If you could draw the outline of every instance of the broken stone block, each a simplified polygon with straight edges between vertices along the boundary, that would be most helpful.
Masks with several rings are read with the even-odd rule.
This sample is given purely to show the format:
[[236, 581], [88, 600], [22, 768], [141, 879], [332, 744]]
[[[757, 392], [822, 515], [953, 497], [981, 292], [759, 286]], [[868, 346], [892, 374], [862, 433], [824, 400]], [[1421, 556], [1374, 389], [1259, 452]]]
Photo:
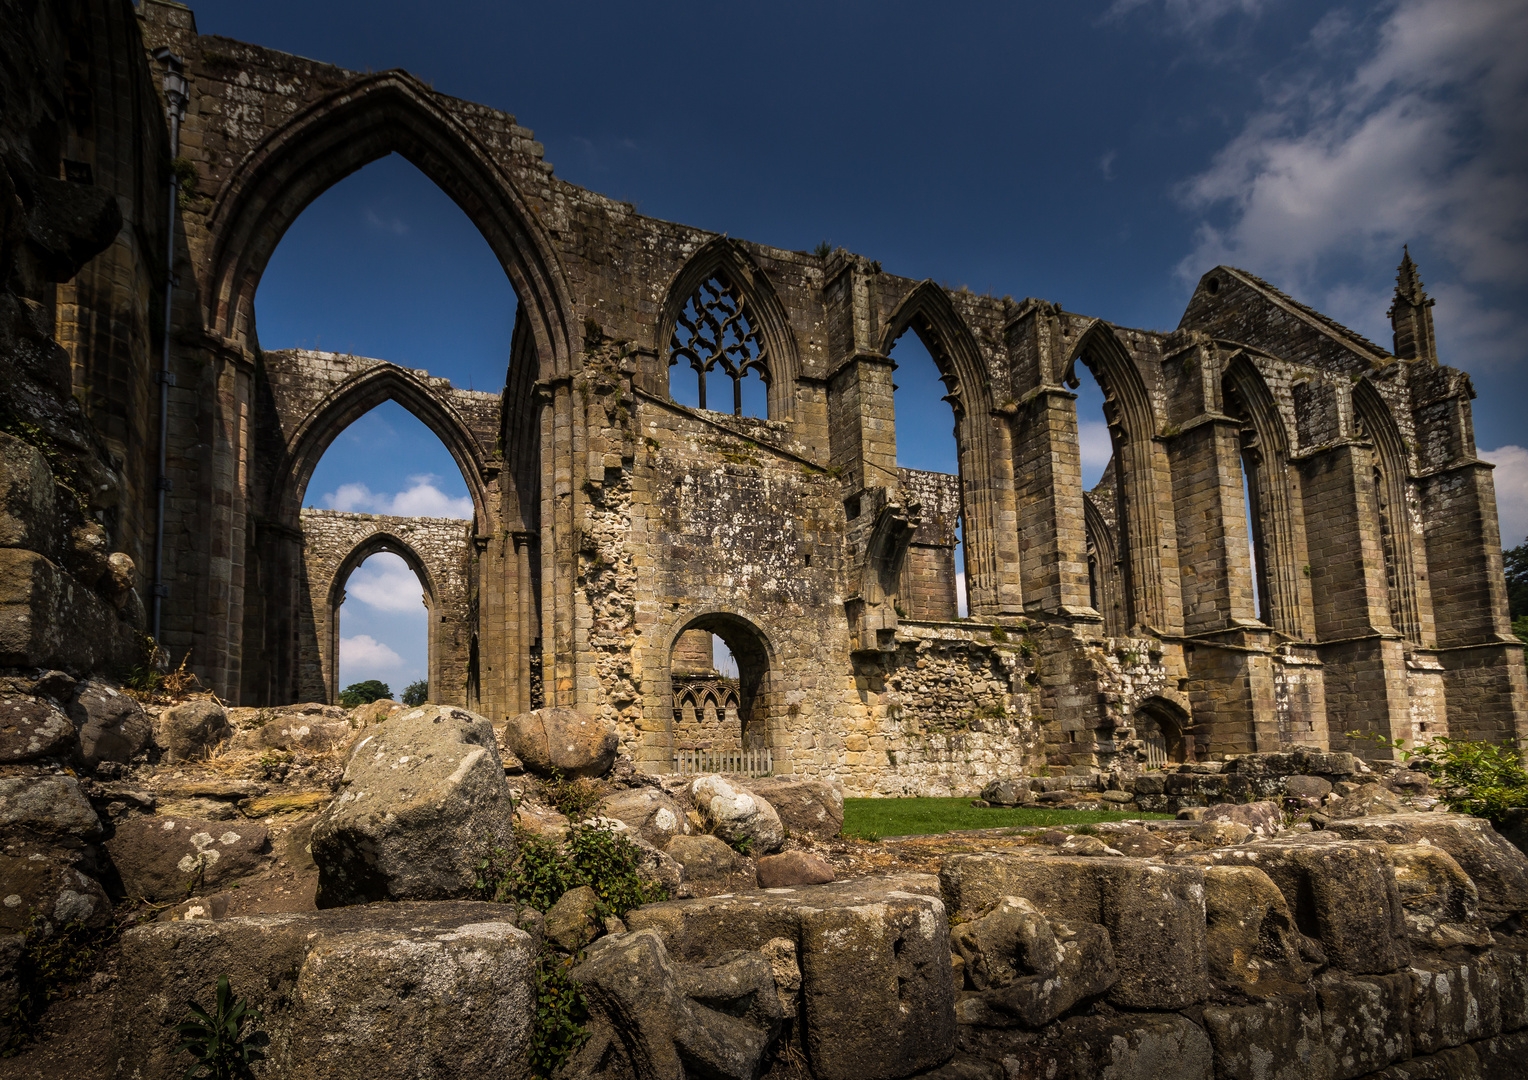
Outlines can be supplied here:
[[1004, 896], [1024, 896], [1049, 917], [1072, 924], [1097, 923], [1107, 928], [1120, 978], [1107, 995], [1109, 1001], [1126, 1007], [1146, 1009], [1184, 1008], [1203, 1000], [1208, 989], [1203, 872], [1199, 867], [1162, 865], [1123, 857], [1102, 859], [1005, 853], [958, 854], [947, 857], [939, 879], [959, 914], [976, 914], [994, 905]]
[[1087, 923], [1073, 927], [1061, 922], [1050, 923], [1057, 944], [1059, 959], [1053, 972], [1025, 974], [1015, 978], [1005, 985], [989, 990], [982, 995], [985, 1004], [997, 1012], [1011, 1016], [1027, 1027], [1036, 1028], [1044, 1026], [1085, 1000], [1105, 994], [1119, 979], [1107, 931], [1101, 926]]
[[1428, 843], [1446, 851], [1472, 879], [1478, 892], [1482, 914], [1497, 919], [1528, 910], [1528, 856], [1494, 830], [1488, 821], [1463, 814], [1428, 813], [1418, 814], [1379, 815], [1330, 823], [1327, 831], [1344, 838], [1375, 841], [1391, 844]]
[[742, 856], [718, 838], [707, 834], [676, 836], [665, 847], [664, 852], [683, 867], [683, 884], [696, 896], [706, 896], [752, 888], [759, 886], [754, 862]]
[[123, 934], [112, 1025], [121, 1076], [180, 1076], [188, 1059], [174, 1050], [188, 999], [208, 1006], [220, 974], [228, 974], [234, 995], [249, 999], [263, 1014], [262, 1026], [274, 1035], [261, 1074], [300, 1080], [389, 1080], [432, 1075], [519, 1075], [533, 1022], [536, 957], [531, 937], [511, 923], [506, 907], [480, 902], [378, 904], [313, 913], [148, 924]]
[[603, 918], [602, 911], [603, 905], [594, 890], [587, 886], [580, 886], [564, 893], [545, 914], [545, 932], [547, 937], [568, 953], [575, 952], [596, 938], [601, 931]]
[[53, 475], [41, 451], [8, 432], [0, 432], [0, 547], [29, 549], [54, 558], [59, 554], [60, 537]]
[[568, 779], [605, 776], [614, 764], [618, 748], [618, 736], [613, 726], [598, 717], [588, 716], [571, 708], [553, 707], [523, 713], [509, 719], [503, 726], [504, 743], [530, 772], [545, 778], [557, 773]]
[[24, 774], [0, 778], [0, 829], [15, 829], [46, 837], [94, 838], [100, 835], [102, 828], [100, 820], [73, 775]]
[[1492, 944], [1489, 929], [1480, 918], [1478, 893], [1472, 880], [1446, 851], [1429, 844], [1392, 844], [1383, 849], [1393, 869], [1408, 931], [1414, 943], [1421, 947], [1441, 950], [1460, 945], [1487, 948]]
[[1394, 876], [1380, 844], [1336, 840], [1323, 834], [1308, 834], [1289, 840], [1259, 841], [1240, 846], [1171, 856], [1174, 862], [1199, 865], [1254, 866], [1268, 875], [1283, 894], [1300, 933], [1318, 940], [1331, 964], [1353, 974], [1384, 973], [1403, 968], [1410, 956], [1405, 923]]
[[825, 860], [806, 852], [791, 851], [760, 858], [757, 863], [758, 880], [760, 888], [771, 888], [814, 885], [832, 882], [835, 878], [834, 870]]
[[1322, 1039], [1335, 1064], [1333, 1080], [1352, 1080], [1383, 1068], [1396, 1061], [1412, 1056], [1412, 1046], [1409, 1009], [1410, 977], [1406, 974], [1351, 976], [1329, 971], [1317, 979], [1316, 986], [1322, 1009]]
[[80, 682], [68, 711], [78, 730], [80, 754], [86, 769], [93, 770], [103, 762], [127, 763], [147, 746], [152, 736], [153, 726], [137, 700], [98, 678]]
[[0, 698], [0, 764], [14, 764], [46, 757], [72, 757], [76, 744], [76, 733], [73, 721], [50, 702], [43, 699], [5, 695]]
[[78, 868], [76, 853], [43, 848], [26, 850], [18, 855], [0, 854], [0, 935], [28, 930], [34, 913], [57, 929], [77, 922], [90, 929], [100, 929], [111, 922], [112, 904], [101, 884]]
[[1062, 1022], [1055, 1041], [1070, 1050], [1068, 1080], [1108, 1077], [1112, 1080], [1209, 1080], [1213, 1075], [1213, 1050], [1204, 1030], [1180, 1015], [1148, 1013], [1110, 1017], [1078, 1017]]
[[1412, 1053], [1422, 1055], [1497, 1035], [1501, 1030], [1500, 989], [1499, 973], [1493, 966], [1473, 961], [1454, 962], [1419, 958], [1410, 969]]
[[707, 829], [734, 847], [746, 842], [749, 855], [758, 856], [778, 851], [784, 842], [784, 829], [779, 817], [768, 801], [718, 776], [699, 776], [690, 785], [691, 798]]
[[601, 805], [601, 815], [620, 820], [650, 843], [661, 848], [676, 836], [689, 833], [689, 827], [682, 809], [677, 802], [661, 790], [649, 787], [640, 787], [613, 792], [606, 796]]
[[1301, 960], [1299, 938], [1283, 894], [1267, 875], [1253, 866], [1206, 866], [1204, 872], [1207, 956], [1211, 976], [1243, 988], [1276, 986], [1282, 983], [1304, 983], [1309, 970]]
[[337, 794], [313, 825], [311, 849], [319, 871], [317, 905], [329, 907], [387, 899], [448, 899], [469, 896], [475, 884], [477, 861], [492, 848], [513, 849], [512, 800], [498, 755], [490, 721], [462, 708], [430, 705], [400, 713], [365, 731], [353, 751]]
[[1029, 801], [1031, 797], [1030, 784], [1027, 778], [1001, 778], [990, 782], [981, 789], [981, 798], [992, 805], [1001, 806], [1017, 806]]
[[936, 878], [910, 874], [843, 881], [800, 889], [783, 889], [648, 905], [630, 912], [625, 920], [632, 930], [650, 929], [659, 933], [672, 957], [695, 962], [733, 950], [757, 951], [777, 937], [796, 942], [802, 976], [802, 1011], [807, 1049], [818, 1080], [879, 1080], [907, 1076], [943, 1063], [953, 1051], [955, 1024], [948, 923]]
[[1243, 804], [1219, 804], [1210, 806], [1203, 819], [1206, 823], [1220, 821], [1239, 824], [1247, 828], [1252, 835], [1259, 838], [1272, 837], [1283, 830], [1282, 811], [1275, 802], [1262, 801]]
[[129, 898], [153, 901], [179, 900], [191, 894], [202, 894], [262, 869], [269, 846], [269, 831], [262, 825], [248, 821], [229, 822], [158, 816], [135, 816], [120, 824], [105, 845]]
[[204, 758], [220, 743], [233, 734], [222, 706], [213, 700], [197, 700], [175, 706], [162, 713], [154, 725], [154, 740], [163, 752], [166, 761], [173, 762]]
[[776, 812], [785, 828], [794, 836], [808, 836], [820, 840], [832, 839], [840, 833], [843, 822], [843, 796], [835, 786], [824, 781], [781, 776], [747, 781], [748, 790], [764, 799]]
[[1025, 974], [1053, 976], [1062, 962], [1061, 948], [1044, 914], [1023, 897], [1006, 896], [987, 914], [956, 925], [950, 933], [952, 950], [964, 960], [965, 977], [975, 990], [984, 990], [1004, 986]]

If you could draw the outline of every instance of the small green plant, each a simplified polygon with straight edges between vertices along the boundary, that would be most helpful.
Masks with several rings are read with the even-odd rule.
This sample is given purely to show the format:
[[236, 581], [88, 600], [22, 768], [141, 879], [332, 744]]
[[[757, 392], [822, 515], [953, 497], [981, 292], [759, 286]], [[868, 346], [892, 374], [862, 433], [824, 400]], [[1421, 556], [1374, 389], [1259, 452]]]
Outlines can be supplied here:
[[730, 846], [742, 856], [747, 857], [751, 854], [752, 838], [747, 836], [743, 836], [731, 841]]
[[261, 773], [262, 779], [269, 780], [277, 778], [282, 767], [290, 763], [292, 756], [289, 752], [273, 750], [262, 755], [258, 763], [258, 767]]
[[515, 832], [517, 851], [494, 848], [479, 860], [475, 885], [478, 898], [497, 902], [523, 904], [545, 913], [568, 890], [585, 885], [593, 889], [611, 915], [622, 918], [631, 908], [667, 899], [666, 891], [644, 882], [637, 872], [642, 852], [629, 839], [607, 828], [574, 825], [569, 829], [563, 850], [553, 840], [517, 826]]
[[1076, 827], [1071, 830], [1074, 835], [1096, 836], [1100, 835], [1098, 828], [1090, 824], [1085, 824]]
[[548, 800], [559, 812], [574, 822], [585, 820], [601, 807], [604, 796], [603, 787], [596, 781], [586, 777], [570, 779], [564, 777], [561, 772], [554, 770], [549, 778], [542, 781], [542, 788]]
[[990, 635], [993, 642], [1005, 642], [1009, 641], [1009, 636], [1006, 630], [1000, 625], [994, 625], [991, 629]]
[[406, 687], [401, 699], [402, 704], [411, 707], [421, 706], [427, 702], [428, 698], [429, 688], [427, 680], [417, 680]]
[[1528, 647], [1528, 616], [1520, 616], [1513, 619], [1512, 624], [1513, 633]]
[[175, 1048], [176, 1052], [188, 1052], [195, 1060], [184, 1074], [184, 1079], [234, 1080], [251, 1076], [250, 1065], [266, 1056], [258, 1047], [266, 1041], [265, 1033], [259, 1029], [261, 1015], [248, 1000], [234, 997], [227, 974], [218, 978], [213, 1009], [210, 1013], [193, 1001], [188, 1002], [189, 1015], [176, 1029], [183, 1041]]
[[1518, 752], [1492, 743], [1458, 740], [1437, 736], [1408, 748], [1401, 739], [1390, 740], [1376, 734], [1349, 732], [1350, 738], [1369, 739], [1394, 751], [1399, 759], [1406, 762], [1415, 761], [1434, 774], [1444, 793], [1443, 800], [1452, 810], [1484, 818], [1498, 824], [1506, 818], [1508, 811], [1528, 807], [1528, 776]]
[[612, 915], [620, 919], [634, 907], [667, 899], [667, 892], [660, 887], [648, 885], [637, 873], [642, 851], [626, 837], [608, 829], [576, 826], [570, 830], [567, 846], [568, 856], [578, 883], [591, 887]]
[[972, 714], [972, 719], [1005, 719], [1008, 714], [1004, 704], [1000, 702], [978, 707]]
[[832, 251], [831, 245], [825, 240], [819, 242], [813, 250], [813, 253], [819, 258], [826, 258]]
[[549, 1080], [588, 1039], [589, 1031], [584, 1022], [588, 1016], [587, 1003], [581, 987], [567, 976], [579, 958], [562, 956], [545, 944], [537, 960], [536, 1017], [531, 1033], [528, 1057], [532, 1075], [537, 1080]]
[[349, 709], [379, 700], [392, 698], [389, 685], [374, 679], [352, 684], [344, 689], [340, 695], [340, 703]]

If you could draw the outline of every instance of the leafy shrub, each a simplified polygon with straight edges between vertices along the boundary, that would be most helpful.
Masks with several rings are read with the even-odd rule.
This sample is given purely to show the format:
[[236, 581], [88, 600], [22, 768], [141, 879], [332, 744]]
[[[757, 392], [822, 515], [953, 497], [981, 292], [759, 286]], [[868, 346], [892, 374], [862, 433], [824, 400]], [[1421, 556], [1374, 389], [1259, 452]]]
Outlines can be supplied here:
[[544, 945], [538, 960], [536, 995], [536, 1019], [532, 1029], [528, 1056], [532, 1074], [538, 1080], [549, 1080], [574, 1052], [583, 1046], [590, 1034], [584, 1023], [588, 1016], [587, 1004], [582, 989], [567, 976], [578, 957], [562, 957], [550, 947]]
[[[1499, 824], [1510, 810], [1528, 807], [1528, 776], [1518, 752], [1490, 743], [1436, 737], [1408, 748], [1399, 740], [1387, 740], [1378, 736], [1366, 736], [1395, 751], [1402, 761], [1415, 762], [1417, 767], [1435, 774], [1439, 788], [1443, 788], [1443, 800], [1451, 810], [1489, 819]], [[1355, 732], [1352, 737], [1367, 737]]]
[[403, 693], [401, 703], [409, 707], [417, 707], [425, 704], [428, 699], [428, 680], [419, 680], [410, 684]]
[[102, 950], [110, 939], [111, 931], [91, 931], [78, 922], [55, 928], [41, 913], [33, 911], [27, 930], [22, 931], [22, 952], [16, 969], [17, 998], [10, 1015], [0, 1027], [9, 1026], [12, 1033], [9, 1041], [0, 1046], [0, 1058], [13, 1056], [34, 1036], [36, 1024], [51, 1003], [69, 996], [72, 986], [92, 971]]
[[567, 847], [570, 860], [580, 884], [589, 885], [614, 917], [621, 918], [632, 908], [668, 898], [662, 887], [650, 886], [639, 877], [637, 870], [641, 860], [641, 850], [626, 837], [607, 829], [576, 826], [570, 829]]
[[621, 834], [598, 826], [571, 826], [562, 851], [555, 842], [517, 826], [515, 832], [517, 851], [495, 848], [480, 859], [475, 884], [478, 897], [496, 902], [523, 904], [542, 912], [549, 910], [566, 891], [582, 886], [591, 887], [612, 915], [622, 918], [631, 908], [667, 899], [666, 890], [645, 883], [637, 873], [642, 851]]
[[389, 685], [378, 680], [367, 680], [347, 686], [340, 694], [340, 703], [346, 707], [351, 708], [392, 697]]
[[251, 1076], [250, 1065], [266, 1056], [258, 1047], [265, 1044], [266, 1036], [259, 1028], [260, 1014], [247, 999], [235, 999], [226, 973], [218, 978], [213, 1011], [209, 1013], [193, 1001], [188, 1002], [189, 1016], [175, 1029], [184, 1039], [174, 1050], [188, 1052], [196, 1059], [184, 1075], [184, 1079], [235, 1080]]

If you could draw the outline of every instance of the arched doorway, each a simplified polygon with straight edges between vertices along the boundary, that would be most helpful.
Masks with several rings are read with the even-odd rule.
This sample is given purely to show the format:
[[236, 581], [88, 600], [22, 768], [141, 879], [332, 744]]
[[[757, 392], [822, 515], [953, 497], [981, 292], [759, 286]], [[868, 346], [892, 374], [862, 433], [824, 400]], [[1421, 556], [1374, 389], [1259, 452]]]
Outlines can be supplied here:
[[[778, 706], [771, 671], [771, 649], [763, 633], [747, 619], [729, 612], [712, 612], [692, 618], [675, 635], [668, 652], [668, 675], [671, 703], [669, 732], [675, 772], [769, 772], [775, 731], [774, 713]], [[735, 675], [725, 670], [729, 657], [735, 668]]]
[[1180, 706], [1161, 697], [1149, 697], [1137, 704], [1132, 717], [1136, 740], [1140, 743], [1144, 766], [1150, 770], [1195, 761], [1195, 749], [1189, 716]]

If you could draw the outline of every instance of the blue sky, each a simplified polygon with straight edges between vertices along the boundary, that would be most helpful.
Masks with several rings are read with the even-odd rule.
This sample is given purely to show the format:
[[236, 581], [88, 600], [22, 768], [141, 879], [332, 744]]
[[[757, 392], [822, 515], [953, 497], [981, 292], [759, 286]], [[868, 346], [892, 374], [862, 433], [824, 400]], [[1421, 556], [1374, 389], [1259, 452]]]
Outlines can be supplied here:
[[[763, 5], [451, 4], [202, 0], [194, 6], [200, 28], [361, 70], [405, 67], [444, 92], [506, 110], [535, 130], [559, 176], [667, 218], [782, 247], [806, 250], [825, 240], [880, 260], [888, 271], [1002, 295], [1040, 297], [1126, 325], [1170, 330], [1199, 275], [1219, 261], [1243, 267], [1387, 345], [1386, 311], [1402, 243], [1409, 243], [1433, 296], [1442, 357], [1474, 376], [1477, 442], [1495, 463], [1506, 542], [1528, 535], [1528, 392], [1523, 343], [1528, 335], [1528, 0], [1393, 0], [1350, 4], [1299, 0], [1131, 0], [990, 4], [817, 1]], [[397, 359], [483, 390], [501, 386], [515, 301], [502, 273], [465, 217], [408, 164], [392, 158], [364, 169], [320, 198], [286, 235], [256, 297], [260, 340], [267, 349], [299, 344]], [[444, 449], [406, 434], [415, 421], [395, 408], [362, 419], [319, 466], [306, 502], [369, 509], [457, 499], [466, 493]], [[422, 658], [422, 615], [412, 644], [382, 627], [412, 614], [347, 603], [342, 631]], [[906, 463], [940, 468], [938, 444], [949, 432], [931, 415], [898, 423]], [[1101, 468], [1101, 415], [1095, 391], [1080, 401], [1085, 457]], [[913, 437], [914, 426], [932, 432], [927, 448]]]

